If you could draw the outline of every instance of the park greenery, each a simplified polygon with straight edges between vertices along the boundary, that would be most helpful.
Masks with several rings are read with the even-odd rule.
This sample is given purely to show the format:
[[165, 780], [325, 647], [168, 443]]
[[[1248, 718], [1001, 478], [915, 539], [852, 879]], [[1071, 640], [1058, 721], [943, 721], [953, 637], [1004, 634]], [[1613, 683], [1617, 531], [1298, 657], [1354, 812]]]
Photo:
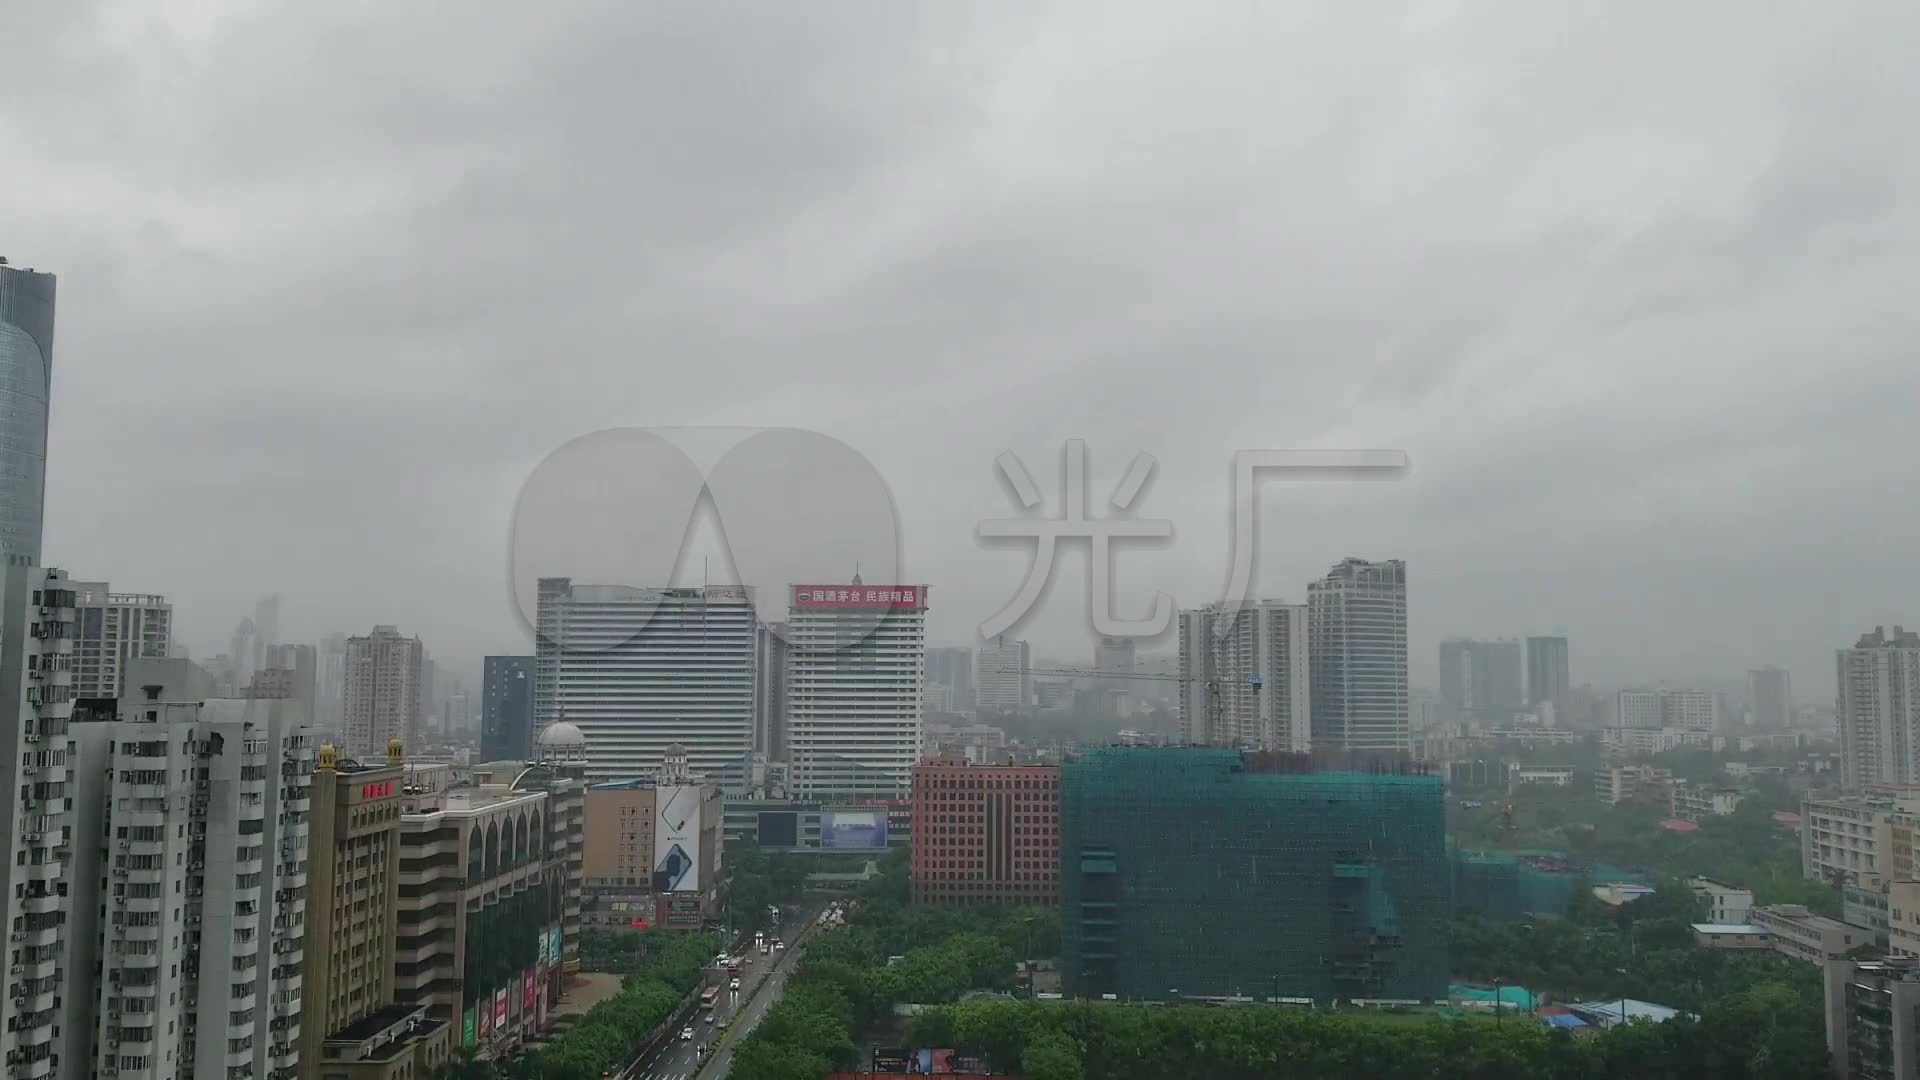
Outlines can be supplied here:
[[908, 904], [905, 852], [888, 857], [879, 876], [855, 897], [843, 928], [811, 934], [785, 994], [735, 1052], [731, 1075], [738, 1080], [817, 1080], [832, 1068], [850, 1068], [859, 1062], [854, 1035], [890, 1024], [895, 1004], [948, 1004], [973, 991], [1008, 991], [1014, 987], [1016, 960], [1057, 955], [1060, 939], [1059, 917], [1053, 909], [1006, 907], [953, 908]]
[[[1030, 1080], [1183, 1080], [1199, 1076], [1229, 1080], [1352, 1080], [1469, 1080], [1642, 1080], [1711, 1077], [1721, 1080], [1800, 1080], [1825, 1075], [1826, 1059], [1820, 1018], [1791, 1009], [1792, 992], [1772, 983], [1732, 995], [1699, 1016], [1658, 1023], [1641, 1021], [1580, 1037], [1549, 1030], [1531, 1020], [1248, 1007], [1165, 1006], [996, 1000], [967, 1001], [922, 1012], [909, 1023], [907, 1045], [948, 1047], [983, 1057], [997, 1069], [1018, 1070]], [[779, 1080], [818, 1080], [820, 1073], [777, 1073]]]

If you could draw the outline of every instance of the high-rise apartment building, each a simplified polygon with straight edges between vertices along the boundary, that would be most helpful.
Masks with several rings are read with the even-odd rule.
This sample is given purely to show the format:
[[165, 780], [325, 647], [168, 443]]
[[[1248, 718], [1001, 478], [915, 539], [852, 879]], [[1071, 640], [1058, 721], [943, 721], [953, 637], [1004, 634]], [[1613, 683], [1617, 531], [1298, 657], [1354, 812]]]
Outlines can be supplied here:
[[1403, 560], [1373, 562], [1350, 557], [1333, 567], [1325, 577], [1309, 585], [1309, 628], [1311, 652], [1312, 747], [1316, 750], [1391, 753], [1410, 752], [1406, 583], [1406, 570]]
[[1651, 690], [1621, 690], [1616, 693], [1615, 726], [1622, 728], [1639, 729], [1657, 729], [1663, 726], [1663, 712], [1660, 692]]
[[1825, 1032], [1832, 1076], [1841, 1080], [1913, 1080], [1920, 1077], [1920, 1027], [1913, 1018], [1920, 1014], [1920, 960], [1912, 957], [1889, 957], [1877, 960], [1823, 959]]
[[509, 656], [498, 655], [484, 657], [482, 697], [481, 742], [483, 760], [528, 760], [532, 753], [534, 662], [533, 656]]
[[927, 585], [865, 585], [857, 575], [846, 585], [795, 585], [790, 592], [787, 741], [790, 783], [797, 798], [904, 798], [910, 789], [911, 769], [919, 754], [922, 719], [921, 692], [925, 676]]
[[299, 1074], [312, 748], [296, 701], [207, 698], [211, 679], [187, 660], [139, 660], [128, 667], [129, 693], [116, 699], [87, 699], [76, 706], [67, 761], [77, 843], [67, 871], [70, 942], [61, 1026], [67, 1040], [62, 1074], [183, 1080], [212, 1074], [290, 1080]]
[[1552, 703], [1557, 713], [1565, 713], [1569, 708], [1571, 690], [1569, 642], [1564, 636], [1529, 636], [1526, 640], [1526, 699], [1528, 704]]
[[[1060, 851], [1063, 991], [1070, 997], [1145, 1000], [1218, 997], [1433, 1000], [1446, 992], [1453, 891], [1446, 846], [1444, 782], [1405, 763], [1388, 770], [1375, 755], [1300, 755], [1179, 747], [1094, 749], [1060, 766]], [[916, 849], [927, 823], [915, 816]], [[1249, 913], [1285, 911], [1284, 919]]]
[[774, 760], [784, 760], [786, 755], [786, 738], [788, 655], [787, 635], [790, 631], [786, 623], [762, 624], [755, 628], [755, 650], [754, 746], [757, 753]]
[[1751, 712], [1751, 725], [1757, 732], [1785, 732], [1792, 726], [1793, 714], [1790, 674], [1784, 669], [1774, 665], [1748, 671], [1747, 681], [1748, 699]]
[[1660, 691], [1662, 726], [1697, 731], [1714, 731], [1720, 729], [1722, 712], [1719, 694], [1713, 691], [1678, 689]]
[[1837, 650], [1837, 718], [1841, 742], [1842, 782], [1851, 789], [1874, 783], [1920, 784], [1920, 634], [1896, 625], [1890, 634], [1882, 627], [1862, 636], [1853, 648]]
[[0, 724], [0, 766], [8, 782], [0, 808], [0, 887], [9, 921], [7, 994], [0, 996], [0, 1051], [15, 1077], [38, 1078], [84, 1074], [90, 1067], [91, 1007], [68, 983], [69, 972], [86, 971], [98, 925], [91, 905], [98, 895], [69, 874], [77, 850], [93, 856], [97, 879], [98, 808], [71, 807], [67, 786], [79, 769], [70, 752], [71, 669], [76, 597], [63, 571], [30, 566], [33, 555], [17, 550], [3, 569], [6, 595], [11, 601], [0, 613], [0, 641], [4, 641], [6, 662], [0, 669], [0, 706], [12, 722]]
[[1266, 599], [1231, 613], [1214, 606], [1180, 612], [1179, 653], [1181, 743], [1302, 752], [1311, 747], [1312, 679], [1308, 606]]
[[943, 647], [930, 647], [927, 656], [927, 685], [947, 688], [944, 699], [948, 712], [972, 713], [976, 706], [974, 649], [966, 647]]
[[373, 758], [383, 754], [388, 743], [396, 738], [404, 744], [416, 743], [420, 733], [420, 684], [423, 649], [419, 638], [402, 637], [395, 626], [377, 625], [369, 636], [348, 638], [344, 677], [343, 718], [346, 751], [352, 755]]
[[331, 745], [319, 748], [309, 828], [309, 899], [304, 946], [305, 1011], [300, 1030], [302, 1077], [312, 1080], [343, 1074], [364, 1080], [399, 1080], [430, 1075], [449, 1058], [453, 1044], [448, 1019], [431, 1015], [426, 1005], [396, 1002], [394, 984], [400, 889], [400, 823], [405, 777], [401, 746], [395, 742], [382, 760], [364, 763], [341, 758]]
[[958, 758], [917, 763], [912, 772], [913, 820], [917, 823], [912, 850], [911, 885], [915, 902], [955, 905], [1003, 903], [1051, 906], [1057, 902], [1059, 883], [1059, 768], [1055, 766], [979, 766]]
[[74, 689], [76, 697], [114, 697], [126, 692], [122, 676], [131, 660], [142, 658], [164, 659], [170, 655], [172, 610], [166, 598], [160, 595], [112, 592], [107, 582], [74, 582], [77, 620], [73, 662]]
[[60, 1022], [66, 972], [74, 970], [76, 931], [68, 925], [70, 834], [74, 821], [65, 797], [77, 598], [65, 573], [40, 567], [56, 277], [14, 267], [0, 257], [0, 752], [6, 785], [0, 799], [0, 886], [11, 926], [7, 994], [0, 996], [0, 1048], [12, 1076], [35, 1078], [81, 1074], [89, 1067], [88, 1035]]
[[1439, 679], [1442, 704], [1450, 718], [1506, 723], [1526, 700], [1523, 679], [1525, 668], [1521, 644], [1517, 641], [1454, 638], [1443, 641], [1439, 648]]
[[667, 746], [684, 744], [695, 772], [702, 774], [738, 765], [752, 753], [754, 743], [756, 619], [751, 590], [735, 587], [640, 589], [618, 586], [574, 585], [568, 578], [546, 578], [539, 580], [534, 677], [534, 725], [536, 735], [563, 719], [584, 733], [593, 780], [625, 779], [653, 773], [662, 766]]
[[978, 706], [983, 709], [1016, 710], [1031, 704], [1033, 699], [1031, 652], [1027, 641], [998, 638], [983, 644], [977, 652], [974, 686]]

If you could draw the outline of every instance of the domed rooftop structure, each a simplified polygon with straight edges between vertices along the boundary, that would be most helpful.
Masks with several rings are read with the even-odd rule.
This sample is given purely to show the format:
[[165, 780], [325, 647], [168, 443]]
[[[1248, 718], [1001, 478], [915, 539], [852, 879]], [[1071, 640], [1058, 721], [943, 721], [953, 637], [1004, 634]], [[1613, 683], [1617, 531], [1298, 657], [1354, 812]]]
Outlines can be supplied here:
[[538, 744], [542, 750], [556, 750], [567, 749], [584, 751], [587, 741], [583, 732], [575, 725], [562, 719], [550, 725], [541, 733]]

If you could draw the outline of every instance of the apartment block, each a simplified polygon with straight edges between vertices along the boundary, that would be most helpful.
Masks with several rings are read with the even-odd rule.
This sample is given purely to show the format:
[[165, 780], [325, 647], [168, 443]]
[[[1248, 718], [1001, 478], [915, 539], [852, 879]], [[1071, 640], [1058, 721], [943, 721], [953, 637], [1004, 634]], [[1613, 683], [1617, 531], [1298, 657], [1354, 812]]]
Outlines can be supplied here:
[[913, 769], [912, 804], [916, 835], [910, 873], [914, 901], [949, 905], [993, 903], [1051, 905], [1057, 902], [1059, 889], [1059, 770], [1057, 766], [979, 766], [960, 759], [937, 759], [920, 763]]
[[790, 592], [786, 742], [792, 788], [802, 798], [893, 799], [906, 795], [920, 748], [926, 653], [927, 585], [868, 585], [857, 576], [847, 585], [795, 585]]
[[1920, 961], [1909, 956], [1869, 961], [1834, 959], [1825, 962], [1825, 1025], [1832, 1075], [1846, 1080], [1920, 1080]]
[[[1832, 799], [1807, 799], [1802, 804], [1802, 848], [1804, 876], [1811, 880], [1851, 882], [1878, 888], [1893, 872], [1893, 817], [1901, 804], [1885, 798], [1848, 797]], [[1908, 863], [1912, 861], [1912, 845], [1905, 846]]]
[[164, 659], [170, 654], [172, 609], [164, 595], [113, 592], [107, 582], [76, 582], [71, 583], [76, 596], [76, 636], [74, 640], [73, 676], [75, 697], [115, 697], [125, 692], [124, 675], [130, 662], [139, 658]]

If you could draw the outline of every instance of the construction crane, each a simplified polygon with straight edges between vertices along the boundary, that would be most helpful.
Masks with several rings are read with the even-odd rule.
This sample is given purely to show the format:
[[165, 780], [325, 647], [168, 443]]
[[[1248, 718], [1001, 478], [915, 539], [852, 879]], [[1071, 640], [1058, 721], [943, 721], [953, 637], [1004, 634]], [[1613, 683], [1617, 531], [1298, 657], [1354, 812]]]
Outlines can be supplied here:
[[[1202, 682], [1206, 688], [1208, 732], [1215, 733], [1219, 731], [1222, 712], [1222, 688], [1219, 680], [1173, 674], [1109, 671], [1090, 669], [1021, 667], [1016, 669], [1005, 669], [1024, 675], [1036, 675], [1096, 679], [1131, 679], [1179, 683], [1184, 686]], [[1262, 689], [1262, 678], [1254, 674], [1247, 679], [1247, 686], [1257, 694]]]

